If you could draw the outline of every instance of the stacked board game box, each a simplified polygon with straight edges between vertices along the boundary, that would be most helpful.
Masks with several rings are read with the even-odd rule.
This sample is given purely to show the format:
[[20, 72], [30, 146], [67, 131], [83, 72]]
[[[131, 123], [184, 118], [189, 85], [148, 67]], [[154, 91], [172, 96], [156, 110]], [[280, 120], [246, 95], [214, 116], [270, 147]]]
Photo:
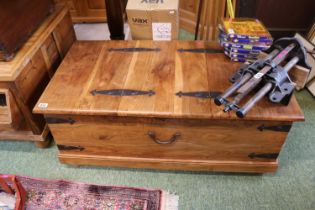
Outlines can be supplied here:
[[224, 18], [219, 25], [219, 40], [220, 44], [224, 47], [224, 53], [228, 56], [234, 61], [244, 62], [248, 61], [251, 62], [257, 60], [258, 56], [260, 52], [269, 48], [273, 41], [272, 37], [268, 31], [260, 21], [256, 19], [242, 18], [233, 18], [235, 19], [228, 18]]

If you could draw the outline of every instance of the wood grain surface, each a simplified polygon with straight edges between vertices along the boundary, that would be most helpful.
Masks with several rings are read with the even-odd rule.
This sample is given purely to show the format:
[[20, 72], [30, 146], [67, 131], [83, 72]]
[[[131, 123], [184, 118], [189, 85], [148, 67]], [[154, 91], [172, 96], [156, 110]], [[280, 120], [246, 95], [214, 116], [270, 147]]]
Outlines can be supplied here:
[[12, 130], [19, 127], [23, 118], [21, 115], [20, 111], [12, 94], [8, 89], [0, 89], [1, 104], [0, 109], [0, 131], [11, 130]]
[[53, 9], [53, 4], [52, 0], [34, 0], [30, 1], [26, 0], [19, 0], [11, 1], [1, 0], [0, 5], [0, 61], [4, 60], [7, 61], [12, 60], [17, 50], [19, 50], [32, 34], [35, 31], [51, 12]]
[[0, 62], [0, 94], [1, 98], [0, 117], [0, 140], [18, 140], [41, 141], [35, 144], [39, 147], [45, 147], [48, 143], [47, 135], [49, 131], [44, 118], [42, 115], [37, 115], [32, 113], [32, 109], [42, 93], [67, 51], [75, 40], [75, 35], [68, 10], [64, 7], [56, 7], [56, 10], [50, 15], [30, 38], [22, 48], [12, 60], [8, 62]]
[[67, 153], [59, 153], [58, 156], [61, 163], [74, 165], [77, 166], [83, 165], [84, 166], [88, 165], [99, 166], [131, 168], [137, 168], [165, 170], [175, 170], [198, 171], [208, 171], [221, 172], [256, 173], [268, 173], [275, 172], [278, 167], [278, 162], [279, 161], [275, 160], [271, 162], [260, 161], [262, 162], [241, 161], [234, 161], [202, 160], [161, 159], [147, 158], [131, 157], [109, 156], [104, 156]]
[[[58, 47], [57, 50], [58, 54], [63, 55], [70, 47], [75, 39], [74, 30], [72, 26], [70, 19], [68, 19], [69, 15], [66, 7], [56, 7], [56, 10], [48, 17], [45, 20], [41, 25], [26, 42], [11, 61], [7, 62], [0, 62], [0, 81], [14, 81], [18, 75], [19, 76], [21, 71], [28, 65], [30, 61], [38, 51], [40, 49], [43, 51], [43, 55], [46, 61], [46, 65], [50, 68], [53, 63], [48, 63], [52, 61], [50, 57], [59, 57], [52, 53], [56, 53], [55, 49]], [[52, 45], [48, 43], [52, 41], [49, 39], [53, 39], [55, 44]], [[48, 48], [46, 49], [41, 49], [42, 48]], [[43, 41], [45, 43], [43, 46]]]
[[[222, 107], [217, 107], [212, 100], [190, 97], [179, 97], [174, 94], [180, 91], [184, 92], [197, 91], [223, 91], [230, 86], [228, 79], [231, 74], [236, 71], [241, 64], [229, 61], [222, 53], [204, 53], [178, 52], [177, 49], [192, 49], [201, 48], [222, 49], [215, 43], [179, 41], [165, 42], [141, 41], [96, 41], [92, 42], [76, 42], [72, 47], [34, 109], [34, 113], [51, 114], [66, 114], [89, 115], [119, 116], [155, 117], [178, 118], [207, 119], [237, 119], [234, 113], [223, 113]], [[304, 116], [294, 96], [288, 106], [270, 103], [266, 97], [246, 116], [245, 120], [261, 120], [294, 121], [303, 120]], [[133, 96], [91, 95], [92, 90], [109, 90], [111, 89], [128, 89], [146, 91], [153, 90], [156, 94], [152, 96], [144, 95]], [[131, 48], [159, 48], [159, 51], [132, 52], [110, 51], [110, 48]], [[37, 106], [41, 103], [47, 104], [46, 108], [42, 109]]]
[[98, 22], [106, 22], [106, 17], [105, 0], [55, 0], [53, 1], [57, 4], [66, 4], [69, 8], [72, 20], [75, 23], [80, 23], [93, 22], [91, 23]]
[[[94, 116], [86, 116], [82, 117], [74, 116], [63, 116], [62, 119], [72, 119], [74, 123], [52, 123], [48, 121], [50, 129], [58, 145], [82, 148], [78, 150], [66, 151], [60, 150], [61, 153], [83, 154], [88, 155], [132, 157], [169, 159], [194, 160], [231, 160], [259, 162], [263, 160], [269, 162], [273, 162], [276, 158], [270, 159], [250, 158], [250, 153], [265, 154], [275, 153], [279, 154], [282, 146], [289, 132], [282, 132], [270, 130], [260, 130], [261, 126], [271, 127], [270, 126], [290, 125], [289, 122], [250, 121], [235, 123], [235, 121], [225, 121], [227, 120], [213, 121], [187, 120], [181, 119], [141, 119], [133, 117], [127, 118], [115, 117], [117, 118], [106, 118]], [[166, 144], [159, 144], [155, 142], [153, 138], [149, 136], [149, 132], [153, 132], [159, 140]], [[168, 143], [175, 133], [179, 134], [173, 142]]]

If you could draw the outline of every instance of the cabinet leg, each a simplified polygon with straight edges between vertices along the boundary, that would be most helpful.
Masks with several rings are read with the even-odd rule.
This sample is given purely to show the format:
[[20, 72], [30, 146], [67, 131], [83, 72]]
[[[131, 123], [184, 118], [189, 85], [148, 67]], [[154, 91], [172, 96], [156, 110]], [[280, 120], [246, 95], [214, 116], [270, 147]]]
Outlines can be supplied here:
[[49, 146], [52, 141], [52, 139], [53, 139], [51, 134], [49, 133], [45, 138], [45, 140], [43, 141], [38, 141], [34, 142], [36, 146], [36, 147], [44, 149], [42, 148], [45, 148], [49, 147]]
[[46, 141], [34, 142], [37, 148], [43, 148], [41, 149], [46, 148], [49, 146], [50, 142], [49, 140], [44, 140]]
[[124, 40], [125, 37], [124, 32], [124, 25], [123, 12], [125, 9], [125, 4], [121, 1], [123, 0], [105, 0], [106, 9], [106, 13], [107, 17], [108, 25], [110, 33], [110, 38], [113, 40]]

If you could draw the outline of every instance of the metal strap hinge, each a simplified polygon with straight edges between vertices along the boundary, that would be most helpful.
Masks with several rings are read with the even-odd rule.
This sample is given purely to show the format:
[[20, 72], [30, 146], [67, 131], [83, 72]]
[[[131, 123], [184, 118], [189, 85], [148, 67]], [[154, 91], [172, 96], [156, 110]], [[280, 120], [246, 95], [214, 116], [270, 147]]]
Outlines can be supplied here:
[[76, 122], [75, 120], [69, 117], [70, 118], [63, 118], [51, 117], [47, 117], [45, 118], [47, 123], [50, 124], [62, 124], [66, 123], [73, 124]]
[[252, 159], [258, 158], [271, 159], [277, 159], [279, 155], [279, 153], [263, 153], [259, 154], [255, 153], [251, 153], [247, 156]]
[[142, 95], [146, 95], [151, 96], [155, 94], [155, 92], [151, 90], [147, 91], [134, 90], [124, 89], [112, 89], [108, 90], [95, 90], [91, 91], [91, 94], [94, 96], [98, 94], [106, 95], [117, 96], [131, 96]]
[[57, 146], [59, 150], [68, 151], [75, 151], [73, 150], [78, 151], [83, 151], [84, 149], [83, 147], [79, 146], [75, 146], [61, 145], [58, 144]]
[[263, 123], [262, 125], [257, 128], [257, 129], [261, 131], [268, 130], [279, 132], [289, 132], [292, 126], [293, 125], [281, 125], [269, 126], [265, 126]]
[[107, 50], [110, 52], [114, 51], [121, 52], [146, 52], [155, 51], [157, 52], [161, 50], [160, 48], [136, 48], [132, 47], [134, 48], [111, 48]]
[[220, 92], [204, 91], [188, 92], [184, 92], [180, 91], [176, 93], [176, 96], [180, 97], [185, 96], [189, 97], [204, 98], [214, 98], [220, 95], [221, 94]]
[[177, 52], [184, 53], [182, 52], [198, 53], [223, 53], [223, 50], [222, 49], [218, 49], [204, 48], [199, 48], [185, 49], [181, 48], [177, 50], [179, 51]]

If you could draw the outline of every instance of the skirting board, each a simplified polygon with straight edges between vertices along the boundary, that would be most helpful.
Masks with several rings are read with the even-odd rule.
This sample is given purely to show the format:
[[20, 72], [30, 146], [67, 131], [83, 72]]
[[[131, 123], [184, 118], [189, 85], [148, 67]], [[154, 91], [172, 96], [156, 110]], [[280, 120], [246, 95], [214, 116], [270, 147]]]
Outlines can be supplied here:
[[0, 140], [11, 140], [24, 141], [28, 141], [41, 142], [45, 141], [47, 136], [49, 132], [49, 129], [47, 125], [46, 125], [43, 131], [40, 135], [36, 135], [34, 134], [30, 131], [1, 131], [0, 134]]
[[140, 168], [152, 169], [171, 170], [176, 170], [199, 171], [208, 171], [233, 172], [256, 173], [266, 173], [275, 172], [278, 167], [278, 160], [272, 161], [261, 162], [253, 161], [237, 161], [215, 160], [206, 160], [202, 161], [198, 160], [182, 160], [178, 159], [174, 160], [164, 159], [150, 159], [146, 158], [124, 157], [110, 157], [85, 155], [73, 154], [59, 154], [58, 156], [61, 163], [73, 165], [78, 166], [83, 165], [89, 165], [111, 167], [117, 167]]

